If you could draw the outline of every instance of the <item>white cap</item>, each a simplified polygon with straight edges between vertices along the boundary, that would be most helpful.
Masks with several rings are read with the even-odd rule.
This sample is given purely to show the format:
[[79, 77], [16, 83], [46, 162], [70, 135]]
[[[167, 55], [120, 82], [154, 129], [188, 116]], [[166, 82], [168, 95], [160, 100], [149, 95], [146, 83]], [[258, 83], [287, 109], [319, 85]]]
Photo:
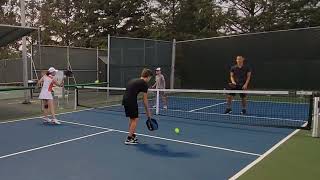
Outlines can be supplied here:
[[156, 67], [156, 71], [160, 71], [161, 69], [159, 66], [157, 69]]
[[49, 73], [57, 72], [58, 70], [57, 71], [54, 67], [50, 67], [48, 70]]

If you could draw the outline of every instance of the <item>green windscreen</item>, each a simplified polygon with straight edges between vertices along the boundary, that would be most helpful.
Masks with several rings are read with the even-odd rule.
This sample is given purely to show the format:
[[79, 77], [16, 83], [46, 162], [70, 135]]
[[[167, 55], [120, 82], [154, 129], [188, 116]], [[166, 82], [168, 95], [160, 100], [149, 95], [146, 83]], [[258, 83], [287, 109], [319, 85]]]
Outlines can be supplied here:
[[220, 89], [225, 88], [229, 80], [229, 75], [230, 67], [235, 64], [235, 59], [237, 55], [243, 55], [246, 59], [246, 64], [252, 68], [252, 77], [251, 88], [258, 89], [276, 89], [315, 90], [320, 88], [320, 83], [314, 83], [318, 81], [318, 74], [320, 66], [320, 28], [303, 29], [253, 34], [208, 39], [195, 41], [189, 41], [177, 43], [176, 72], [175, 78], [179, 80], [181, 88], [202, 89]]

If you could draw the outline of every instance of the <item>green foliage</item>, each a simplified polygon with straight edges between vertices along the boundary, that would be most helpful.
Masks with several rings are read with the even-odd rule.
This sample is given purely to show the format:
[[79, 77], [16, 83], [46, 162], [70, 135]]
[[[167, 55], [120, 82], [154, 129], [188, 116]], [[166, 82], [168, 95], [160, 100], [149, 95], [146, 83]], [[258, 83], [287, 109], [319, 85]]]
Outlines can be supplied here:
[[320, 4], [320, 0], [294, 0], [296, 1], [288, 0], [221, 0], [220, 2], [225, 4], [226, 8], [226, 15], [227, 19], [226, 24], [226, 31], [232, 33], [240, 33], [255, 32], [294, 28], [302, 27], [319, 26], [320, 24], [319, 18]]
[[[174, 38], [181, 40], [217, 36], [227, 34], [233, 34], [264, 31], [301, 27], [320, 26], [320, 0], [210, 0], [39, 0], [27, 0], [27, 24], [33, 26], [41, 28], [41, 44], [66, 45], [88, 47], [106, 47], [106, 38], [108, 34], [120, 36], [127, 36], [153, 38], [172, 40]], [[2, 0], [0, 3], [0, 20], [2, 24], [19, 24], [19, 0]], [[37, 33], [33, 33], [29, 39], [29, 44], [37, 43]], [[19, 43], [17, 42], [8, 49], [18, 49]]]
[[158, 3], [159, 3], [158, 7], [156, 11], [156, 26], [154, 27], [153, 36], [164, 39], [171, 39], [175, 38], [179, 40], [188, 39], [198, 38], [203, 37], [214, 36], [218, 35], [220, 30], [224, 24], [224, 16], [221, 7], [217, 6], [214, 1], [208, 0], [159, 0]]
[[[1, 0], [0, 3], [0, 24], [6, 24], [19, 25], [19, 23], [17, 21], [15, 6], [16, 8], [18, 4], [17, 1]], [[17, 42], [9, 44], [5, 47], [1, 47], [0, 50], [0, 59], [6, 59], [15, 58], [19, 56], [17, 52], [18, 51], [19, 43]]]

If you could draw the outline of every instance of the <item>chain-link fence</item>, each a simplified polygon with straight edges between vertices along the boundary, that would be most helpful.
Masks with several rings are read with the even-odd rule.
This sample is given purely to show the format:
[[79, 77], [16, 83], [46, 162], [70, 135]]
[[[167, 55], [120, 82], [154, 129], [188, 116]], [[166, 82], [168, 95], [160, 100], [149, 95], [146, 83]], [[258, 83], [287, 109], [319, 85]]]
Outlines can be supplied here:
[[106, 71], [104, 62], [100, 58], [102, 55], [103, 57], [107, 56], [107, 50], [100, 49], [84, 48], [73, 47], [59, 46], [46, 46], [44, 45], [40, 46], [34, 46], [32, 50], [32, 59], [34, 63], [33, 69], [39, 77], [42, 71], [46, 70], [50, 67], [54, 67], [59, 70], [72, 70], [75, 77], [70, 80], [70, 83], [83, 83], [94, 82], [95, 80], [106, 81], [106, 76], [105, 78]]
[[168, 41], [164, 41], [145, 39], [132, 38], [116, 37], [111, 37], [110, 40], [110, 86], [117, 87], [125, 87], [126, 84], [130, 79], [139, 77], [141, 72], [143, 68], [148, 68], [153, 70], [158, 67], [160, 67], [165, 77], [167, 83], [167, 87], [169, 87], [172, 61], [172, 42]]
[[[22, 84], [23, 82], [23, 63], [21, 58], [17, 58], [19, 59], [8, 59], [0, 60], [0, 83], [4, 84], [2, 85], [9, 84]], [[30, 72], [30, 59], [27, 59], [28, 63], [28, 72]], [[29, 80], [30, 78], [30, 74], [28, 78]]]

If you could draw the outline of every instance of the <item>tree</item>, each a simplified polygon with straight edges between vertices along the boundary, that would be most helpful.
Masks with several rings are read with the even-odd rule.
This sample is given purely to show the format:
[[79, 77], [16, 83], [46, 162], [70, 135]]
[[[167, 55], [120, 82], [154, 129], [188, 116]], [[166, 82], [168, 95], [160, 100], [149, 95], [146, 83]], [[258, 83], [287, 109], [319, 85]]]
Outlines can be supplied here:
[[222, 32], [222, 28], [225, 24], [225, 20], [226, 20], [221, 7], [217, 6], [216, 2], [211, 0], [200, 0], [196, 5], [197, 9], [196, 14], [196, 30], [198, 33], [198, 38], [217, 36], [224, 32]]
[[316, 26], [320, 24], [317, 20], [319, 17], [319, 0], [294, 0], [296, 1], [288, 0], [221, 0], [221, 3], [223, 3], [226, 10], [226, 15], [228, 20], [225, 28], [228, 33], [243, 33], [265, 31], [294, 28]]
[[[320, 0], [211, 0], [27, 0], [27, 23], [32, 26], [41, 27], [41, 36], [42, 44], [67, 45], [89, 47], [105, 47], [107, 42], [106, 38], [108, 34], [120, 36], [127, 36], [157, 38], [170, 40], [174, 38], [180, 40], [216, 36], [222, 34], [255, 32], [302, 27], [316, 26], [320, 24]], [[9, 24], [19, 24], [19, 5], [18, 0], [4, 0], [0, 2], [0, 18], [1, 22]], [[37, 33], [33, 33], [31, 39], [29, 39], [30, 43], [36, 43], [37, 37]]]
[[151, 13], [148, 5], [149, 1], [141, 0], [119, 0], [115, 1], [113, 0], [109, 0], [109, 1], [97, 4], [95, 13], [98, 17], [99, 27], [103, 35], [107, 35], [107, 33], [114, 35], [134, 35], [139, 36], [143, 35], [146, 36], [149, 34], [145, 34], [145, 29], [146, 31], [148, 25], [152, 23], [150, 22], [151, 18]]
[[297, 28], [315, 26], [319, 26], [320, 24], [319, 20], [320, 18], [320, 1], [318, 0], [295, 0], [297, 1], [282, 0], [284, 5], [282, 10], [279, 14], [281, 18], [281, 22], [277, 24], [283, 25], [282, 28]]
[[[40, 16], [41, 2], [38, 0], [29, 0], [28, 4], [27, 2], [26, 5], [26, 22], [28, 26], [35, 27], [39, 27], [41, 26], [40, 21]], [[32, 45], [36, 43], [38, 43], [38, 32], [35, 32], [31, 34], [30, 38], [27, 39], [30, 45]]]
[[227, 18], [226, 31], [230, 33], [240, 33], [255, 32], [259, 31], [264, 28], [263, 27], [263, 23], [261, 23], [261, 19], [264, 13], [267, 11], [268, 7], [268, 0], [221, 0], [221, 3], [225, 4], [225, 9], [227, 10], [226, 14]]
[[68, 46], [72, 45], [74, 40], [74, 35], [76, 27], [74, 25], [74, 10], [75, 12], [74, 1], [76, 0], [46, 0], [41, 8], [41, 23], [44, 29], [42, 34], [44, 42], [55, 43], [59, 45], [63, 45]]
[[214, 36], [218, 34], [224, 24], [224, 18], [221, 7], [217, 6], [215, 1], [209, 0], [159, 0], [156, 22], [157, 22], [156, 30], [158, 30], [157, 34], [159, 37], [159, 32], [161, 32], [160, 36], [163, 38], [170, 39], [175, 38], [179, 40], [197, 38], [210, 36]]
[[149, 10], [148, 1], [144, 0], [108, 0], [104, 1], [72, 0], [47, 0], [41, 8], [41, 15], [42, 23], [45, 28], [44, 33], [45, 42], [50, 44], [71, 45], [89, 47], [105, 47], [107, 42], [107, 34], [116, 35], [139, 36], [144, 37], [149, 36], [150, 33], [148, 27], [151, 23], [151, 13]]
[[[15, 25], [19, 25], [19, 22], [17, 22], [17, 14], [16, 7], [19, 5], [17, 1], [6, 0], [2, 0], [1, 2], [0, 0], [0, 20], [1, 24]], [[19, 43], [17, 42], [13, 42], [5, 47], [1, 47], [0, 50], [0, 59], [4, 59], [15, 58], [20, 57], [19, 50]]]
[[167, 39], [172, 39], [176, 37], [177, 35], [177, 18], [178, 14], [180, 11], [180, 4], [181, 6], [180, 0], [157, 0], [159, 1], [154, 1], [153, 11], [155, 15], [154, 20], [154, 22], [152, 26], [153, 31], [152, 32], [152, 36], [156, 38]]
[[17, 14], [16, 7], [20, 6], [18, 5], [20, 4], [16, 1], [8, 0], [1, 0], [0, 3], [0, 20], [1, 24], [5, 24], [16, 25], [20, 24], [17, 21]]

